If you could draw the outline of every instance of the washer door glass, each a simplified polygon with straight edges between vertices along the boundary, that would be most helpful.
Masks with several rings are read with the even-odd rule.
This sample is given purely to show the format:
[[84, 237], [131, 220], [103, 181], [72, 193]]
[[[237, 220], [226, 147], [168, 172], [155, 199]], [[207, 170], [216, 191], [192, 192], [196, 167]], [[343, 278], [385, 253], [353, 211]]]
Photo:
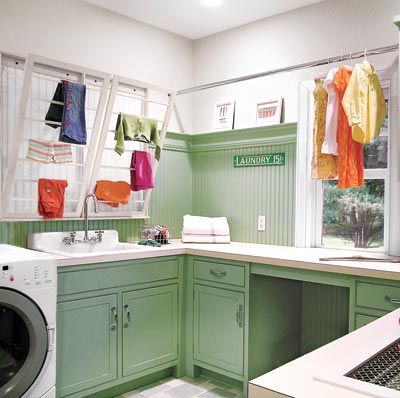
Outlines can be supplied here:
[[40, 372], [46, 359], [48, 340], [47, 329], [45, 320], [41, 312], [35, 304], [27, 297], [20, 293], [13, 290], [5, 289], [0, 289], [0, 397], [5, 398], [19, 398], [32, 386]]

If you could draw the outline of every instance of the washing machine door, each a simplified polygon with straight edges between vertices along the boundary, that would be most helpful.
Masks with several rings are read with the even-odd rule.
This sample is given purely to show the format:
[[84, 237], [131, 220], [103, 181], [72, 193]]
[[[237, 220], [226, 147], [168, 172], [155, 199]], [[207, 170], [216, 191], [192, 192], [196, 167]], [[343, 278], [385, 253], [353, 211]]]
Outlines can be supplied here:
[[16, 291], [8, 289], [0, 288], [0, 398], [21, 398], [29, 389], [35, 381], [40, 373], [46, 358], [48, 343], [48, 338], [46, 322], [41, 312], [34, 302], [26, 296]]

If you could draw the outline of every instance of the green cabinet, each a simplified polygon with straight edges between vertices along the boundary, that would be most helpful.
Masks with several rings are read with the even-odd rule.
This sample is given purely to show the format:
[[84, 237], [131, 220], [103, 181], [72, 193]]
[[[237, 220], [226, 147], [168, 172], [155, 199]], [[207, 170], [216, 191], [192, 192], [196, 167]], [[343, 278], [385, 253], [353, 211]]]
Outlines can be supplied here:
[[244, 293], [218, 288], [200, 285], [194, 285], [194, 359], [237, 374], [243, 375], [244, 314]]
[[165, 370], [165, 374], [170, 373], [169, 368], [177, 367], [179, 351], [178, 342], [179, 323], [181, 318], [178, 297], [180, 276], [179, 265], [183, 261], [174, 256], [162, 258], [64, 267], [58, 271], [57, 338], [57, 376], [56, 393], [57, 397], [80, 398], [94, 395], [103, 390], [115, 388], [118, 392], [121, 385]]
[[64, 302], [58, 304], [57, 323], [57, 396], [64, 396], [108, 382], [116, 380], [117, 376], [117, 298], [114, 294], [91, 298]]
[[123, 376], [128, 376], [152, 367], [177, 359], [178, 351], [178, 289], [176, 284], [167, 286], [140, 290], [123, 293], [123, 338], [122, 342], [123, 370]]
[[353, 328], [357, 329], [400, 307], [400, 286], [398, 282], [394, 281], [366, 279], [355, 280], [353, 317]]

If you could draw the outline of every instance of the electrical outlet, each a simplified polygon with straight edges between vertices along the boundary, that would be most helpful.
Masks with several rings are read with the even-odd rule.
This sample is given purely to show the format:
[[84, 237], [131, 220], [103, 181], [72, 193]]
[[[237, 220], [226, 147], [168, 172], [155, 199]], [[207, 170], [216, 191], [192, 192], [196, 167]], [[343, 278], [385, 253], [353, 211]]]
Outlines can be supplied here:
[[259, 215], [258, 218], [258, 231], [265, 231], [265, 216], [263, 215]]

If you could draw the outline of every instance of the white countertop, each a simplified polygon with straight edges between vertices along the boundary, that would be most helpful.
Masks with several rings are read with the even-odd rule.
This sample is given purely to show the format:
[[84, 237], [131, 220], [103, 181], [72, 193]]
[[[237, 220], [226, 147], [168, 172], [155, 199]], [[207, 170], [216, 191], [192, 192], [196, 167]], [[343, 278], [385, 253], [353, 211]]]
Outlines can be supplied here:
[[387, 258], [384, 254], [330, 249], [310, 248], [302, 248], [235, 242], [228, 244], [184, 244], [177, 240], [172, 243], [158, 248], [144, 246], [131, 251], [121, 251], [110, 254], [84, 254], [73, 257], [57, 257], [59, 266], [65, 266], [137, 259], [187, 254], [192, 255], [208, 256], [222, 259], [235, 260], [260, 264], [267, 264], [279, 266], [361, 276], [400, 280], [400, 263], [363, 262], [357, 261], [335, 261], [323, 262], [318, 259], [322, 257], [334, 257], [360, 255], [379, 258]]
[[[370, 396], [379, 397], [400, 397], [400, 392], [347, 378], [342, 376], [380, 351], [400, 337], [400, 328], [399, 324], [400, 308], [387, 315], [310, 353], [303, 356], [255, 379], [250, 381], [250, 391], [249, 398], [278, 397], [286, 396], [300, 398], [322, 397], [327, 398], [357, 398]], [[353, 392], [347, 388], [336, 386], [335, 384], [348, 383]], [[329, 380], [323, 381], [315, 380], [315, 378]]]

